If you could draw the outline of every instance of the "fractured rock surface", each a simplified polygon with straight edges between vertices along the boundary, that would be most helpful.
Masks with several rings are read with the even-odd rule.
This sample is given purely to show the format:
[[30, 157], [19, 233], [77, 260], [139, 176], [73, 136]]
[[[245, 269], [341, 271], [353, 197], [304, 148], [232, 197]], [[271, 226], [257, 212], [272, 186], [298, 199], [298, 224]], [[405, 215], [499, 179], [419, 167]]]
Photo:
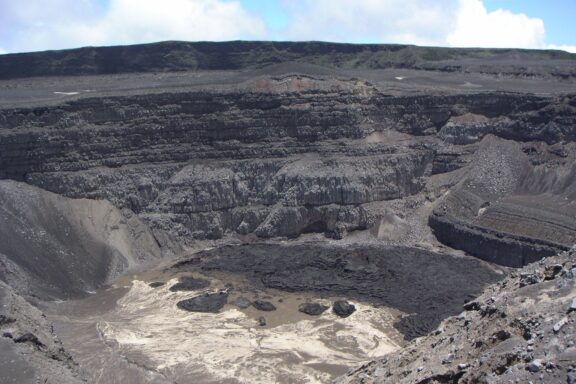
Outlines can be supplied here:
[[[340, 239], [354, 231], [375, 228], [383, 218], [376, 205], [415, 197], [433, 202], [443, 190], [430, 188], [431, 180], [462, 171], [454, 190], [431, 216], [430, 223], [441, 242], [494, 262], [515, 267], [562, 250], [574, 240], [573, 191], [576, 126], [576, 92], [573, 57], [549, 51], [536, 58], [529, 51], [447, 50], [401, 46], [353, 46], [318, 43], [167, 43], [148, 46], [95, 49], [105, 56], [116, 49], [133, 53], [138, 64], [119, 61], [112, 71], [147, 72], [166, 61], [154, 51], [186, 53], [195, 68], [215, 69], [208, 52], [237, 55], [222, 63], [224, 72], [196, 71], [160, 76], [145, 73], [92, 78], [94, 91], [57, 99], [48, 80], [9, 80], [3, 89], [11, 96], [0, 100], [0, 178], [16, 179], [68, 197], [108, 200], [119, 209], [130, 209], [153, 230], [156, 241], [164, 248], [175, 242], [192, 247], [195, 240], [248, 236], [293, 238], [305, 233], [324, 233], [328, 238]], [[33, 72], [5, 73], [8, 77], [42, 74], [56, 58], [52, 52], [0, 58], [0, 64], [34, 57], [47, 60], [42, 68], [36, 61], [16, 67], [20, 70], [38, 66]], [[92, 56], [85, 56], [87, 73], [100, 73], [102, 69]], [[521, 76], [514, 65], [521, 56], [525, 71], [532, 73], [531, 81]], [[411, 75], [400, 82], [391, 70], [401, 65]], [[332, 49], [311, 56], [305, 53], [310, 47]], [[404, 53], [420, 61], [400, 64]], [[258, 51], [254, 62], [246, 61], [245, 53]], [[87, 54], [83, 51], [65, 51], [62, 57]], [[88, 87], [90, 77], [74, 80]], [[514, 140], [516, 144], [507, 145], [495, 138]], [[368, 56], [349, 61], [359, 51]], [[437, 54], [449, 61], [429, 59]], [[64, 77], [62, 85], [74, 86]]]
[[[559, 255], [528, 266], [513, 273], [504, 280], [489, 287], [484, 294], [465, 305], [461, 314], [447, 319], [430, 335], [414, 340], [398, 353], [393, 353], [381, 359], [368, 363], [340, 378], [336, 383], [433, 383], [452, 382], [456, 383], [485, 382], [505, 383], [512, 382], [523, 382], [568, 383], [572, 381], [576, 362], [576, 348], [574, 344], [576, 318], [570, 307], [576, 293], [576, 250], [572, 249]], [[552, 279], [547, 279], [548, 271], [560, 265], [560, 270]], [[535, 278], [527, 286], [522, 282], [529, 275]]]
[[[223, 271], [239, 273], [267, 287], [293, 292], [317, 292], [357, 299], [396, 308], [407, 314], [395, 326], [409, 339], [422, 335], [434, 329], [443, 318], [460, 310], [463, 301], [479, 294], [485, 285], [498, 280], [501, 276], [478, 261], [468, 258], [459, 258], [414, 248], [373, 245], [362, 245], [338, 246], [322, 244], [305, 243], [300, 245], [250, 244], [235, 246], [225, 246], [212, 250], [196, 253], [191, 259], [182, 261], [173, 267], [173, 271]], [[344, 301], [336, 306], [341, 315], [349, 315], [354, 311], [350, 304]]]

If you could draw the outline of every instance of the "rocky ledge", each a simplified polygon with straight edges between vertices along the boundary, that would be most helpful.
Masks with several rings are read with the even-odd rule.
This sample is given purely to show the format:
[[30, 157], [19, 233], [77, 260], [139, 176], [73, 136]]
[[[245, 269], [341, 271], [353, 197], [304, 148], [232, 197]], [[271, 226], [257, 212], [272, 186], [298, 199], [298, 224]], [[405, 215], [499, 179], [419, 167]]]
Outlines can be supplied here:
[[[341, 238], [351, 231], [370, 228], [379, 221], [379, 216], [366, 207], [371, 203], [401, 199], [422, 193], [431, 176], [461, 169], [469, 165], [478, 142], [489, 135], [525, 142], [540, 142], [550, 147], [551, 157], [568, 162], [572, 158], [576, 109], [574, 96], [537, 96], [524, 94], [488, 93], [449, 95], [423, 95], [394, 97], [365, 82], [351, 79], [312, 78], [314, 83], [303, 90], [282, 92], [264, 89], [238, 91], [226, 90], [185, 91], [124, 96], [82, 98], [54, 106], [0, 109], [0, 178], [18, 179], [62, 195], [76, 198], [107, 199], [117, 207], [130, 209], [151, 227], [161, 246], [174, 238], [189, 244], [196, 239], [217, 239], [227, 235], [254, 234], [263, 238], [280, 236], [293, 237], [310, 232], [322, 232], [333, 238]], [[463, 247], [443, 236], [441, 215], [435, 215], [432, 221], [441, 240], [459, 248]], [[544, 234], [544, 244], [539, 256], [554, 253], [547, 242], [559, 242]], [[286, 75], [290, 81], [301, 81], [302, 75]], [[565, 233], [573, 232], [569, 224]]]
[[471, 163], [465, 176], [436, 207], [429, 219], [429, 223], [438, 239], [443, 242], [489, 261], [508, 266], [519, 267], [569, 248], [576, 243], [576, 177], [576, 158], [573, 145], [568, 146], [571, 150], [562, 161], [555, 161], [553, 166], [548, 160], [542, 164], [531, 162], [531, 151], [523, 151], [532, 147], [490, 136], [483, 140]]
[[431, 334], [413, 341], [400, 351], [364, 365], [336, 381], [340, 383], [505, 383], [513, 382], [572, 383], [576, 380], [576, 346], [574, 342], [576, 331], [576, 247], [568, 251], [515, 271], [502, 281], [489, 287], [481, 296], [465, 304], [460, 314], [447, 319]]

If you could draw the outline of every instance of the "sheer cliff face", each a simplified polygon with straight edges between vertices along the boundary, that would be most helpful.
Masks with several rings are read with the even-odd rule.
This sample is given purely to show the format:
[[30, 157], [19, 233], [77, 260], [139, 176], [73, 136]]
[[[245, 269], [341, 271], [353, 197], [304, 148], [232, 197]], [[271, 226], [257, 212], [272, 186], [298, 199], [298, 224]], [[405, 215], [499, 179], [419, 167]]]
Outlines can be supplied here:
[[[0, 110], [0, 177], [20, 180], [69, 197], [107, 199], [120, 208], [129, 208], [150, 224], [160, 239], [165, 235], [186, 240], [219, 238], [227, 234], [255, 234], [260, 237], [293, 236], [308, 232], [322, 232], [340, 239], [347, 231], [368, 228], [380, 220], [365, 204], [403, 198], [420, 193], [431, 175], [455, 170], [467, 165], [476, 144], [489, 134], [522, 142], [535, 141], [543, 142], [559, 151], [565, 150], [563, 143], [576, 139], [576, 99], [571, 96], [544, 97], [495, 93], [392, 97], [363, 82], [308, 78], [308, 90], [279, 92], [271, 89], [157, 93], [128, 96], [83, 98], [54, 106]], [[446, 220], [435, 214], [432, 223], [442, 235]], [[302, 76], [292, 75], [274, 82], [302, 82]]]
[[[0, 179], [16, 179], [71, 198], [108, 199], [115, 207], [130, 209], [150, 226], [161, 245], [175, 239], [191, 244], [195, 239], [218, 239], [226, 236], [293, 237], [309, 232], [320, 232], [337, 239], [351, 231], [376, 227], [394, 227], [385, 234], [390, 241], [410, 231], [412, 242], [433, 243], [426, 218], [440, 241], [499, 263], [506, 253], [519, 251], [523, 256], [503, 264], [518, 265], [569, 246], [573, 239], [572, 207], [557, 203], [573, 195], [572, 170], [576, 129], [575, 59], [569, 54], [507, 50], [451, 50], [402, 46], [357, 46], [319, 43], [169, 43], [146, 46], [75, 50], [0, 57], [0, 67], [11, 67], [0, 86]], [[98, 76], [22, 79], [27, 76], [62, 74], [71, 75], [93, 74]], [[496, 192], [490, 190], [504, 179], [512, 187]], [[488, 161], [503, 150], [511, 161]], [[489, 174], [481, 170], [499, 168], [505, 173]], [[502, 139], [515, 142], [512, 146], [501, 145]], [[179, 58], [167, 66], [165, 57]], [[553, 208], [537, 211], [535, 205]], [[545, 222], [547, 230], [535, 229]]]
[[337, 233], [345, 229], [367, 228], [370, 219], [361, 204], [368, 202], [401, 198], [421, 191], [424, 177], [431, 173], [433, 150], [418, 140], [398, 147], [392, 143], [364, 143], [363, 139], [383, 124], [383, 120], [399, 114], [400, 105], [394, 105], [384, 114], [369, 98], [346, 92], [336, 93], [308, 92], [285, 95], [266, 93], [191, 93], [83, 100], [54, 108], [3, 111], [2, 118], [11, 128], [2, 131], [1, 169], [4, 177], [16, 178], [71, 197], [107, 198], [119, 207], [128, 207], [158, 227], [189, 238], [218, 238], [228, 231], [246, 234], [254, 232], [261, 236], [295, 236], [304, 231], [325, 231]]

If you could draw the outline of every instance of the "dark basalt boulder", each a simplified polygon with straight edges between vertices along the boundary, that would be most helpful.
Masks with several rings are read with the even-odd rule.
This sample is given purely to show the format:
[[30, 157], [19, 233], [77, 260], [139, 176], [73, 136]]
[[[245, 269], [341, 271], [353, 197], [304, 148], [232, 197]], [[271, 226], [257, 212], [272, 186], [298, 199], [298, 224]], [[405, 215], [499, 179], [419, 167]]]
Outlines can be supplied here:
[[192, 291], [201, 289], [206, 288], [210, 286], [210, 281], [203, 279], [197, 279], [190, 277], [181, 277], [179, 282], [174, 285], [170, 287], [170, 291], [174, 292], [179, 291]]
[[165, 283], [164, 282], [160, 282], [156, 281], [158, 282], [153, 282], [149, 283], [149, 287], [153, 288], [157, 288], [165, 285]]
[[276, 307], [271, 302], [263, 300], [255, 300], [252, 304], [255, 308], [261, 311], [275, 311]]
[[14, 323], [16, 320], [10, 317], [4, 315], [0, 315], [0, 326], [6, 325], [9, 324]]
[[251, 306], [252, 304], [252, 302], [248, 299], [244, 297], [239, 297], [234, 301], [234, 305], [238, 307], [238, 308], [245, 309]]
[[345, 300], [338, 300], [334, 302], [333, 307], [333, 312], [337, 315], [343, 318], [349, 317], [350, 315], [356, 311], [356, 307], [352, 304]]
[[308, 315], [314, 316], [318, 316], [325, 312], [329, 307], [319, 303], [301, 303], [298, 309], [299, 311]]
[[15, 339], [14, 340], [15, 343], [30, 343], [38, 347], [44, 347], [45, 345], [39, 340], [37, 336], [31, 333], [26, 333], [21, 336]]
[[228, 294], [220, 292], [220, 293], [205, 294], [205, 295], [194, 297], [189, 299], [183, 300], [177, 303], [177, 307], [181, 309], [193, 312], [201, 312], [218, 313], [227, 302]]

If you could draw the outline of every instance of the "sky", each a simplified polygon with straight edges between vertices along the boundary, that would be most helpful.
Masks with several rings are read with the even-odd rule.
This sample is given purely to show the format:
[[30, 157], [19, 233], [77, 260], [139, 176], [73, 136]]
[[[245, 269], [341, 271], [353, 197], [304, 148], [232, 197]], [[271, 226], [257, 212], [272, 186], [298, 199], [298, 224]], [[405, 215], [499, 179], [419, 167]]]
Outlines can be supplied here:
[[0, 54], [91, 46], [135, 44], [169, 40], [200, 41], [254, 40], [299, 41], [311, 40], [356, 43], [394, 43], [432, 46], [558, 49], [576, 52], [576, 0], [138, 0], [0, 0]]

